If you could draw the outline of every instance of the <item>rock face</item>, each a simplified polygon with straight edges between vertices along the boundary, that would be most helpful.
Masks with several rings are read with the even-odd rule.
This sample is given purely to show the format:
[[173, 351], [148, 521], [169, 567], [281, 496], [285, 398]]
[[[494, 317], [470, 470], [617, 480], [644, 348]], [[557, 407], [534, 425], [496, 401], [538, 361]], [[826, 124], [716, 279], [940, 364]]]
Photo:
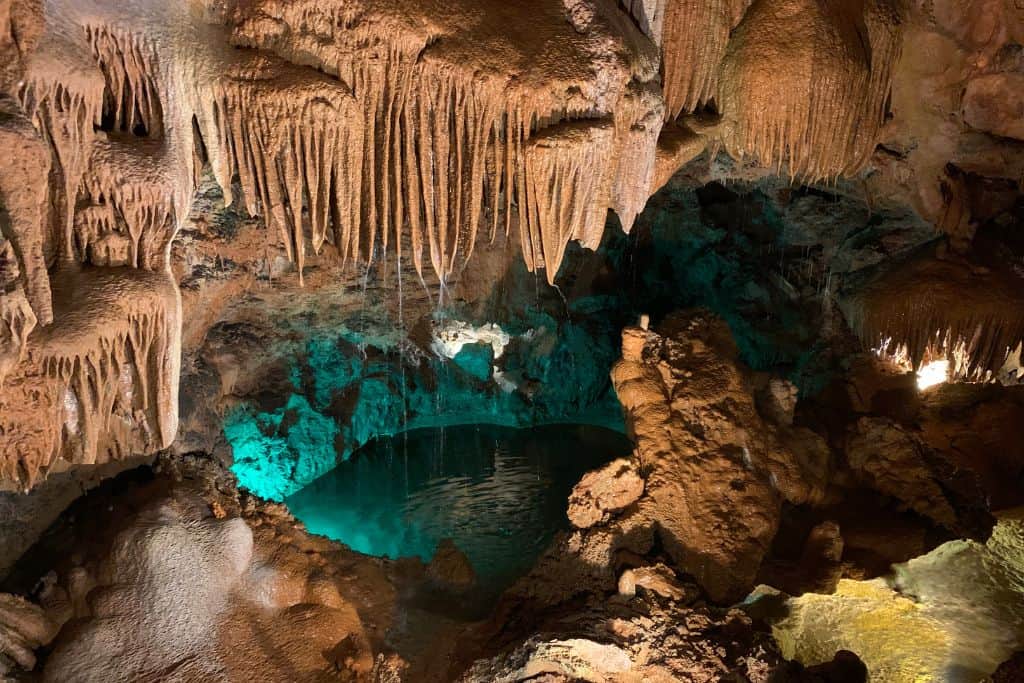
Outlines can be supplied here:
[[971, 80], [964, 94], [964, 121], [972, 127], [999, 136], [1024, 140], [1024, 98], [1021, 94], [1024, 89], [1024, 72], [985, 75]]
[[829, 660], [837, 649], [855, 650], [867, 665], [873, 678], [895, 682], [947, 677], [954, 670], [968, 680], [983, 680], [1020, 649], [1024, 634], [1020, 626], [1024, 609], [1024, 587], [1018, 568], [1024, 542], [1021, 509], [1004, 513], [987, 543], [954, 540], [904, 565], [897, 565], [888, 580], [842, 581], [834, 595], [807, 595], [787, 600], [781, 609], [774, 609], [773, 627], [784, 654], [809, 665]]
[[611, 374], [637, 448], [633, 456], [586, 475], [570, 497], [570, 518], [577, 529], [562, 538], [513, 593], [525, 600], [566, 601], [586, 586], [635, 588], [650, 552], [665, 552], [670, 568], [690, 576], [717, 602], [737, 601], [761, 579], [794, 591], [831, 591], [842, 576], [872, 576], [886, 570], [889, 562], [905, 560], [954, 535], [985, 540], [993, 527], [992, 511], [1020, 504], [1019, 496], [997, 482], [996, 471], [1017, 482], [1024, 455], [1019, 444], [1004, 441], [998, 424], [1017, 421], [1019, 387], [952, 385], [924, 395], [914, 407], [915, 390], [877, 375], [878, 360], [871, 360], [866, 376], [850, 372], [851, 392], [867, 403], [852, 407], [845, 396], [808, 409], [831, 411], [832, 430], [819, 434], [805, 427], [791, 385], [753, 373], [740, 364], [730, 330], [721, 319], [700, 310], [674, 314], [654, 329], [628, 328], [623, 332], [623, 357]]
[[[547, 680], [619, 681], [638, 680], [671, 681], [678, 680], [713, 681], [736, 676], [741, 680], [768, 682], [784, 667], [773, 644], [754, 629], [748, 617], [739, 610], [712, 610], [650, 594], [643, 597], [616, 597], [591, 601], [579, 612], [535, 624], [536, 635], [515, 644], [499, 655], [477, 661], [459, 680], [474, 683], [488, 681], [524, 681], [547, 675]], [[563, 637], [560, 633], [572, 633], [574, 637]]]

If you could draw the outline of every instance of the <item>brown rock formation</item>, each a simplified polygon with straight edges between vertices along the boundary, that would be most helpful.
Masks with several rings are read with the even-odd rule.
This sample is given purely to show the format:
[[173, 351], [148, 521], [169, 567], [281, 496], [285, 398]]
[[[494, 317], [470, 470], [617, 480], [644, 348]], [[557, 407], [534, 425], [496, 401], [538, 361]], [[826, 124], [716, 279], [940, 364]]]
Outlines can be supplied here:
[[0, 594], [0, 675], [6, 675], [14, 668], [12, 664], [26, 670], [34, 669], [36, 663], [35, 650], [44, 645], [48, 645], [56, 635], [58, 627], [44, 612], [40, 607], [20, 597], [8, 594]]
[[782, 500], [798, 503], [814, 502], [823, 496], [830, 455], [824, 443], [802, 434], [804, 450], [792, 451], [786, 443], [799, 444], [794, 429], [770, 425], [756, 411], [750, 376], [737, 366], [735, 345], [724, 322], [703, 314], [679, 315], [665, 322], [658, 334], [634, 328], [624, 331], [623, 358], [613, 371], [613, 380], [637, 443], [636, 457], [645, 477], [645, 492], [638, 504], [640, 513], [657, 526], [659, 538], [679, 567], [694, 576], [716, 601], [735, 598], [751, 586], [758, 567], [777, 531]]
[[917, 370], [925, 360], [949, 360], [951, 377], [972, 380], [988, 380], [996, 375], [1024, 340], [1024, 280], [1011, 264], [987, 261], [979, 263], [955, 258], [940, 258], [925, 251], [897, 265], [888, 264], [862, 275], [849, 284], [850, 294], [839, 298], [846, 317], [866, 347], [907, 363], [909, 368]]
[[619, 459], [598, 470], [586, 474], [575, 487], [569, 499], [568, 516], [574, 526], [583, 529], [608, 521], [612, 514], [624, 509], [635, 502], [642, 495], [644, 488], [644, 481], [636, 470], [635, 462], [625, 459]]
[[888, 1], [821, 3], [805, 0], [770, 1], [754, 2], [732, 34], [722, 67], [717, 96], [728, 126], [723, 139], [733, 157], [753, 156], [761, 166], [782, 168], [785, 163], [792, 177], [819, 179], [855, 173], [869, 161], [885, 114], [885, 103], [891, 86], [892, 70], [899, 56], [901, 18], [896, 4]]
[[9, 373], [0, 396], [0, 415], [5, 445], [0, 460], [4, 480], [26, 487], [53, 468], [73, 464], [94, 464], [142, 453], [152, 453], [171, 444], [177, 430], [177, 392], [180, 358], [180, 304], [176, 285], [165, 272], [152, 273], [128, 268], [66, 271], [54, 281], [60, 286], [54, 290], [55, 323], [34, 335], [18, 367]]
[[[393, 588], [379, 564], [324, 539], [310, 537], [283, 508], [241, 498], [207, 466], [167, 461], [168, 471], [149, 484], [139, 484], [97, 510], [88, 511], [88, 499], [78, 506], [91, 535], [75, 535], [73, 553], [63, 553], [38, 595], [44, 610], [26, 604], [21, 611], [34, 610], [63, 626], [43, 667], [43, 680], [109, 681], [173, 674], [179, 680], [309, 680], [369, 680], [394, 600]], [[39, 634], [21, 629], [31, 641], [29, 650], [52, 639], [54, 630]], [[44, 556], [58, 548], [44, 546], [34, 551]], [[168, 476], [185, 477], [174, 484]]]

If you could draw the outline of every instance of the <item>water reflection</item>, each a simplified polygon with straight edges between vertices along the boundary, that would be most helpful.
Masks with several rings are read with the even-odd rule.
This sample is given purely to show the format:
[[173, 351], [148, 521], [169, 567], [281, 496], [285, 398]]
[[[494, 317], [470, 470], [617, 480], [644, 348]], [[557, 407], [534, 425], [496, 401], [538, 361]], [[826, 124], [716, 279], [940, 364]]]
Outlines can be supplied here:
[[567, 528], [566, 498], [582, 474], [632, 450], [623, 434], [598, 427], [579, 425], [552, 425], [522, 430], [488, 425], [417, 430], [372, 442], [336, 468], [287, 499], [288, 507], [313, 532], [336, 539], [363, 553], [394, 558], [416, 555], [428, 561], [441, 538], [452, 538], [471, 561], [485, 591], [499, 591], [527, 571], [558, 529]]

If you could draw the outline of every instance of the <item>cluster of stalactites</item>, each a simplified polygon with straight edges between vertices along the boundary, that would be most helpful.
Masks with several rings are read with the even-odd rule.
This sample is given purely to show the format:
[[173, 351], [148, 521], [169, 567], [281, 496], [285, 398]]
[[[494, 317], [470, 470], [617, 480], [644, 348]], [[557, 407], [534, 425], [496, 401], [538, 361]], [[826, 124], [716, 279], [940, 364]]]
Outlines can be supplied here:
[[662, 27], [663, 81], [666, 119], [673, 120], [685, 112], [693, 112], [716, 96], [719, 68], [729, 42], [730, 31], [739, 23], [751, 0], [666, 0]]
[[104, 266], [126, 265], [153, 271], [167, 267], [168, 249], [175, 232], [178, 212], [173, 189], [180, 180], [174, 172], [161, 144], [148, 141], [125, 142], [115, 138], [100, 138], [95, 141], [90, 167], [85, 174], [79, 193], [82, 200], [75, 217], [76, 249], [83, 261]]
[[[614, 126], [601, 126], [600, 141], [575, 135], [550, 148], [530, 137], [543, 122], [560, 120], [568, 114], [543, 99], [522, 99], [489, 82], [463, 78], [457, 72], [408, 59], [400, 52], [392, 52], [388, 58], [351, 67], [351, 86], [318, 73], [265, 59], [259, 79], [228, 77], [215, 83], [210, 116], [215, 131], [203, 139], [216, 148], [214, 172], [227, 191], [232, 177], [238, 176], [248, 212], [262, 215], [270, 229], [280, 236], [301, 273], [304, 264], [307, 224], [313, 250], [319, 252], [325, 242], [333, 244], [343, 259], [367, 263], [382, 253], [409, 253], [418, 272], [428, 263], [442, 283], [468, 261], [481, 228], [493, 236], [519, 228], [526, 262], [532, 268], [545, 267], [552, 282], [569, 239], [581, 239], [596, 246], [611, 196]], [[618, 202], [635, 214], [645, 200], [654, 155], [637, 170], [637, 193]], [[626, 121], [624, 139], [637, 122]]]
[[534, 228], [523, 232], [523, 254], [528, 268], [532, 270], [541, 265], [552, 264], [547, 269], [548, 280], [552, 283], [569, 241], [574, 239], [593, 249], [598, 245], [604, 228], [606, 211], [600, 199], [603, 183], [601, 170], [614, 145], [614, 125], [609, 122], [575, 122], [552, 127], [531, 138], [526, 148], [526, 175], [528, 184], [526, 194], [527, 224]]
[[54, 238], [62, 258], [101, 265], [128, 265], [152, 270], [165, 267], [169, 245], [175, 231], [181, 188], [162, 136], [164, 127], [155, 48], [131, 32], [103, 26], [83, 26], [83, 44], [71, 42], [60, 47], [62, 58], [76, 67], [62, 72], [50, 63], [31, 68], [19, 94], [22, 106], [52, 147], [62, 182], [63, 229]]
[[[94, 464], [100, 461], [121, 459], [132, 454], [150, 452], [169, 445], [176, 431], [175, 413], [169, 413], [161, 396], [162, 388], [168, 386], [170, 378], [163, 376], [167, 369], [166, 357], [170, 352], [170, 340], [176, 336], [170, 328], [171, 322], [163, 309], [134, 314], [125, 321], [123, 330], [110, 337], [99, 336], [95, 347], [81, 354], [43, 358], [41, 362], [44, 374], [66, 389], [60, 408], [61, 422], [66, 438], [79, 453], [71, 458], [78, 464]], [[133, 431], [135, 440], [141, 435], [143, 443], [133, 443]], [[60, 449], [69, 447], [62, 442]]]
[[842, 1], [823, 3], [813, 0], [756, 0], [733, 32], [721, 67], [716, 100], [725, 119], [722, 130], [726, 148], [735, 158], [750, 158], [766, 168], [787, 169], [791, 177], [805, 181], [832, 179], [857, 172], [865, 165], [873, 151], [884, 116], [894, 66], [898, 58], [900, 15], [891, 0]]
[[27, 490], [59, 460], [76, 464], [96, 464], [158, 450], [171, 444], [177, 429], [177, 395], [180, 355], [180, 304], [168, 273], [144, 273], [131, 269], [98, 269], [84, 273], [72, 272], [62, 281], [56, 325], [38, 331], [17, 375], [10, 377], [0, 398], [4, 448], [0, 454], [0, 480], [20, 482]]
[[1019, 277], [1010, 270], [995, 266], [980, 272], [972, 265], [929, 257], [917, 257], [863, 285], [852, 285], [850, 294], [841, 296], [840, 303], [847, 321], [866, 347], [916, 372], [924, 363], [940, 360], [949, 360], [951, 377], [967, 381], [986, 381], [1000, 378], [1024, 340], [1024, 288]]
[[984, 315], [970, 316], [951, 325], [943, 316], [931, 315], [915, 321], [908, 316], [898, 316], [889, 320], [875, 320], [862, 326], [861, 342], [881, 357], [909, 370], [918, 371], [924, 365], [939, 360], [949, 361], [949, 378], [959, 381], [974, 382], [996, 381], [1019, 373], [1021, 347], [1024, 342], [1024, 324], [1017, 320], [1008, 325], [1006, 320]]
[[85, 26], [87, 40], [105, 80], [103, 107], [103, 122], [106, 128], [158, 138], [161, 134], [163, 114], [156, 80], [157, 64], [155, 49], [136, 34], [103, 26]]
[[[53, 242], [59, 245], [60, 256], [67, 260], [75, 259], [74, 214], [79, 189], [90, 159], [96, 129], [102, 122], [102, 110], [104, 83], [100, 73], [79, 67], [70, 71], [62, 70], [64, 65], [58, 62], [39, 65], [29, 71], [18, 93], [22, 108], [54, 150], [54, 155], [63, 186], [57, 196], [62, 199], [63, 225], [57, 229]], [[80, 46], [69, 43], [55, 47], [73, 55]]]

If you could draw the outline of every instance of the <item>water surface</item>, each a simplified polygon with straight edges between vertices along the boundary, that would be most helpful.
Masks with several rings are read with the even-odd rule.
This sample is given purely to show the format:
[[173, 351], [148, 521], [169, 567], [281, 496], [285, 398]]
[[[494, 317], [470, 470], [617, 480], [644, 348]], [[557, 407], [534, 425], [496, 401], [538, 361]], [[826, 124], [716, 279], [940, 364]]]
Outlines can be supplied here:
[[566, 513], [567, 497], [582, 474], [632, 450], [628, 438], [615, 431], [584, 425], [553, 425], [524, 429], [484, 425], [466, 426], [417, 430], [373, 441], [337, 467], [286, 499], [287, 505], [311, 532], [331, 537], [363, 553], [394, 558], [416, 555], [428, 562], [441, 538], [452, 538], [472, 562], [484, 593], [498, 592], [527, 571], [558, 530], [568, 528]]

